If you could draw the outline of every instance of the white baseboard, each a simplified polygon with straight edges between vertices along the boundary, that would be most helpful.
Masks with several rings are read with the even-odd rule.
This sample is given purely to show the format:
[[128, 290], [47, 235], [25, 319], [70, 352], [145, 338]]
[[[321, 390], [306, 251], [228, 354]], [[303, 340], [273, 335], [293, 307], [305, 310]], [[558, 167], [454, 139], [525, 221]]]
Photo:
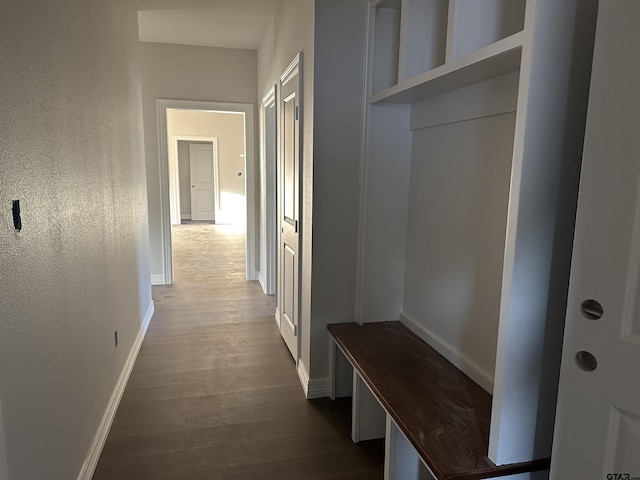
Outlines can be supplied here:
[[263, 290], [264, 293], [268, 295], [268, 294], [266, 286], [266, 280], [264, 276], [262, 271], [261, 271], [259, 272], [258, 273], [258, 281]]
[[488, 392], [492, 394], [494, 380], [492, 376], [467, 357], [461, 354], [450, 345], [445, 342], [423, 325], [407, 314], [401, 311], [400, 316], [400, 321], [454, 365]]
[[329, 396], [329, 381], [327, 377], [318, 379], [310, 379], [306, 368], [302, 361], [299, 361], [297, 371], [305, 396], [308, 399], [320, 398]]
[[164, 285], [165, 283], [164, 275], [162, 274], [152, 274], [151, 277], [151, 285]]
[[181, 220], [191, 220], [191, 214], [181, 214]]
[[324, 377], [326, 378], [310, 379], [309, 382], [306, 397], [308, 399], [320, 398], [329, 397], [330, 394], [329, 389], [329, 382], [328, 377]]
[[258, 281], [259, 279], [259, 272], [255, 270], [248, 272], [248, 276], [247, 280], [252, 281]]
[[306, 368], [301, 360], [298, 361], [297, 370], [298, 376], [304, 391], [306, 399], [307, 397], [309, 387], [309, 376]]
[[152, 300], [143, 319], [140, 331], [130, 351], [100, 423], [98, 429], [89, 449], [86, 458], [78, 476], [78, 480], [91, 480], [95, 471], [118, 407], [145, 336], [152, 317], [154, 312], [154, 305]]

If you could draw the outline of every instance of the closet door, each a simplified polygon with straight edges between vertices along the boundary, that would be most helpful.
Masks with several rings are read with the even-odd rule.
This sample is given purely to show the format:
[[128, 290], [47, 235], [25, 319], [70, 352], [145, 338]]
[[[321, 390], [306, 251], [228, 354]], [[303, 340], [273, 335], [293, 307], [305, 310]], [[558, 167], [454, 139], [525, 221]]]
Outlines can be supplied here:
[[640, 45], [640, 3], [635, 0], [621, 0], [613, 2], [600, 2], [599, 9], [590, 97], [566, 324], [552, 461], [551, 478], [556, 480], [575, 479], [640, 479], [640, 305], [640, 138], [638, 134], [638, 119], [640, 115], [640, 57], [629, 50], [631, 45]]
[[299, 54], [281, 76], [280, 109], [280, 159], [279, 184], [281, 241], [279, 247], [280, 273], [279, 283], [281, 290], [281, 314], [280, 327], [281, 333], [294, 359], [298, 361], [299, 325], [299, 309], [300, 227], [299, 209], [300, 199], [300, 101], [300, 56]]

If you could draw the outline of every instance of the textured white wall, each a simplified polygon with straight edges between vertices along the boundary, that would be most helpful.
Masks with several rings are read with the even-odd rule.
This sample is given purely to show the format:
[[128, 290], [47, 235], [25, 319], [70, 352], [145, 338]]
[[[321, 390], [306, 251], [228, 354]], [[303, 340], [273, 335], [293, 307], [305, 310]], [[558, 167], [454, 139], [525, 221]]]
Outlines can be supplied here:
[[[163, 253], [160, 208], [160, 180], [158, 150], [156, 99], [172, 99], [248, 103], [256, 105], [256, 51], [150, 43], [139, 43], [142, 72], [145, 153], [147, 177], [149, 228], [149, 236], [151, 256], [151, 274], [156, 275], [163, 275], [162, 257]], [[255, 142], [255, 152], [259, 151]], [[259, 170], [256, 162], [255, 172]], [[256, 122], [254, 128], [258, 131]]]
[[301, 186], [303, 198], [301, 208], [301, 233], [302, 237], [300, 289], [301, 359], [308, 369], [310, 350], [311, 287], [311, 265], [313, 190], [313, 123], [314, 31], [314, 0], [282, 0], [272, 24], [266, 33], [258, 52], [258, 95], [261, 99], [271, 86], [278, 84], [280, 75], [293, 59], [298, 52], [303, 51], [303, 64], [302, 79], [303, 85], [302, 122], [303, 152], [302, 167], [303, 181]]
[[[145, 178], [142, 143], [140, 87], [136, 54], [136, 15], [122, 3], [108, 0], [12, 1], [2, 1], [0, 20], [0, 171], [0, 394], [10, 480], [56, 479], [69, 480], [77, 476], [133, 342], [140, 331], [142, 314], [150, 305], [148, 242]], [[23, 229], [15, 233], [11, 219], [11, 200], [21, 200]], [[120, 347], [114, 348], [113, 333], [119, 330]]]
[[[5, 439], [4, 430], [4, 425], [2, 411], [2, 406], [0, 401], [0, 479], [8, 479], [8, 470]], [[0, 384], [1, 387], [1, 381]]]

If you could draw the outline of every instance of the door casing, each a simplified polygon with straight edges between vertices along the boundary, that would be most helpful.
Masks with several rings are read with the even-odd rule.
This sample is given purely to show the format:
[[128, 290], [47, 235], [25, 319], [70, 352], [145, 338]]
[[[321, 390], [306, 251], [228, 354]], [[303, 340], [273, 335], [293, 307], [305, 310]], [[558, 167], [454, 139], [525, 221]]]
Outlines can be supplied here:
[[158, 142], [158, 157], [160, 176], [160, 190], [161, 234], [162, 262], [163, 267], [162, 282], [152, 281], [152, 284], [172, 285], [174, 278], [171, 236], [169, 164], [168, 155], [167, 122], [167, 109], [192, 110], [244, 114], [245, 136], [245, 192], [247, 209], [246, 216], [246, 280], [258, 280], [258, 267], [256, 263], [256, 236], [255, 221], [256, 213], [254, 180], [255, 176], [255, 147], [254, 108], [253, 104], [186, 100], [156, 99]]
[[261, 147], [260, 164], [261, 180], [260, 209], [260, 257], [259, 280], [265, 293], [273, 296], [276, 292], [277, 222], [276, 187], [277, 140], [278, 128], [276, 85], [273, 85], [263, 98], [260, 116], [260, 143]]

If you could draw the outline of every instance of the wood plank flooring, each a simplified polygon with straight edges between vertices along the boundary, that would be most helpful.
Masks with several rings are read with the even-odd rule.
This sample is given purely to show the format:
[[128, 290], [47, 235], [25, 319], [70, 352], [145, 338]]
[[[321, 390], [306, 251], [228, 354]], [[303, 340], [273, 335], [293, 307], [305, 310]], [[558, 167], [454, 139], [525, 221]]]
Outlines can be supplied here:
[[245, 281], [244, 234], [235, 227], [195, 223], [173, 227], [175, 284], [169, 287], [153, 287], [155, 313], [123, 397], [96, 471], [92, 480], [195, 480], [382, 479], [384, 447], [380, 441], [353, 444], [350, 439], [350, 400], [305, 399], [290, 355], [275, 326], [273, 297], [264, 296], [259, 284]]

